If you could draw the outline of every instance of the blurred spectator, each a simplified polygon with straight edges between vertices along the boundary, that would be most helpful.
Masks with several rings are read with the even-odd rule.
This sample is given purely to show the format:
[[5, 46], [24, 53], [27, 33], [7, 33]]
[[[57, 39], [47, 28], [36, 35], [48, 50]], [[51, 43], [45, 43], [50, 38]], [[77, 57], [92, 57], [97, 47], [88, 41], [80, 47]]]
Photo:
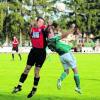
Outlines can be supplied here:
[[92, 39], [91, 40], [88, 36], [85, 38], [84, 45], [86, 47], [94, 47], [95, 45], [95, 44]]

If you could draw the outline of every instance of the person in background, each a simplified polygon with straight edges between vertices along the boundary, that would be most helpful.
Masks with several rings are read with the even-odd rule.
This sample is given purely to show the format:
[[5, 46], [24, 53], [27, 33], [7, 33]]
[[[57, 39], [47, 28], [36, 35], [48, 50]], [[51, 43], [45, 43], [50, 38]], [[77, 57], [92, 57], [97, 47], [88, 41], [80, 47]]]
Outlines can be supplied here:
[[14, 61], [14, 56], [15, 52], [17, 52], [20, 59], [21, 61], [22, 59], [20, 52], [19, 54], [19, 49], [18, 48], [19, 42], [17, 38], [17, 37], [14, 36], [13, 38], [12, 45], [12, 58]]

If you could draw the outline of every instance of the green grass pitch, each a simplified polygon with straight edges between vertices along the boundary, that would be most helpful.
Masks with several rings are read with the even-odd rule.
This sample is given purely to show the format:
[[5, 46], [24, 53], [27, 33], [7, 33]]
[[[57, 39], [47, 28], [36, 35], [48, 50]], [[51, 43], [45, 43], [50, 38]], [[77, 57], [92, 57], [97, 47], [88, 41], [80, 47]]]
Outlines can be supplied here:
[[[68, 77], [63, 81], [61, 90], [57, 90], [56, 85], [57, 78], [58, 78], [63, 70], [63, 68], [59, 60], [59, 58], [57, 54], [51, 54], [46, 60], [41, 70], [41, 74], [40, 72], [41, 77], [38, 88], [37, 93], [29, 100], [100, 100], [100, 54], [74, 54], [77, 60], [77, 63], [81, 81], [82, 94], [81, 95], [77, 93], [74, 91], [75, 85], [73, 78], [73, 73], [70, 69], [70, 73]], [[27, 54], [22, 54], [22, 61], [20, 61], [17, 54], [15, 56], [15, 61], [12, 61], [11, 58], [11, 54], [0, 54], [0, 100], [28, 100], [27, 97], [27, 95], [30, 91], [33, 84], [33, 80], [34, 76], [33, 77], [34, 71], [34, 66], [31, 70], [27, 79], [23, 85], [22, 91], [16, 94], [11, 94], [13, 87], [17, 85], [18, 83], [19, 78], [24, 69], [26, 64]]]

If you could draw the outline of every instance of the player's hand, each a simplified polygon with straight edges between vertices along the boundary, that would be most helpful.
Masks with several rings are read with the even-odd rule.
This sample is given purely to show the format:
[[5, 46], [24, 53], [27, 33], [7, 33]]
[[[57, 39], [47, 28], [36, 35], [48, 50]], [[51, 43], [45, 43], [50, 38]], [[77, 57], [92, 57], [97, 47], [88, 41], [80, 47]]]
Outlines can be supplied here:
[[35, 27], [33, 28], [37, 27], [37, 23], [36, 20], [32, 20], [31, 25], [31, 27]]
[[75, 29], [76, 25], [73, 23], [70, 28]]
[[81, 34], [80, 30], [78, 29], [80, 28], [76, 28], [75, 32], [79, 35]]
[[49, 27], [50, 26], [54, 23], [50, 20], [48, 22]]

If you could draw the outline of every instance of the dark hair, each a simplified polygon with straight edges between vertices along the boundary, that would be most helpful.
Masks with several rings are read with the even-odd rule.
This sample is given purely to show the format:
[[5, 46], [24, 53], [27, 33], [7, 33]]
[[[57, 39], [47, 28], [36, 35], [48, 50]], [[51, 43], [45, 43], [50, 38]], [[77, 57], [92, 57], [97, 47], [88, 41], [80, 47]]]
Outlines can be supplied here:
[[78, 26], [76, 22], [77, 21], [71, 21], [73, 22], [68, 22], [66, 25], [67, 28], [70, 28], [72, 24], [75, 24], [75, 28], [78, 28]]
[[58, 27], [58, 24], [54, 21], [52, 24], [52, 27], [53, 25], [55, 29], [56, 28]]
[[40, 17], [38, 17], [37, 20], [38, 22], [40, 18], [41, 19], [44, 21], [45, 21], [44, 18]]

